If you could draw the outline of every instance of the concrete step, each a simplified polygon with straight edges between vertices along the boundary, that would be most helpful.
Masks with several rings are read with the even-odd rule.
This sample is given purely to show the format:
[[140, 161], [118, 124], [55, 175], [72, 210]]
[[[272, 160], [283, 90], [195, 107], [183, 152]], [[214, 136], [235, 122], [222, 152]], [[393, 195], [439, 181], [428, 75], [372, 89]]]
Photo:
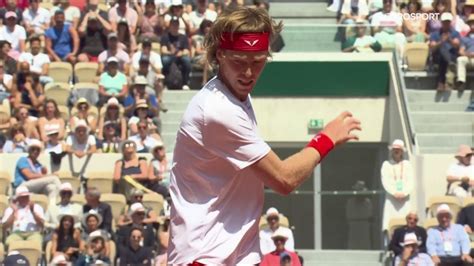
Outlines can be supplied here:
[[165, 90], [163, 93], [163, 100], [166, 104], [169, 101], [184, 101], [189, 102], [193, 96], [197, 93], [197, 91], [191, 90], [186, 91], [180, 90]]
[[426, 111], [422, 112], [411, 112], [411, 118], [415, 125], [419, 123], [436, 123], [441, 124], [446, 123], [469, 124], [474, 123], [474, 112], [442, 112], [442, 113], [434, 111]]
[[407, 89], [406, 91], [408, 100], [410, 103], [415, 102], [439, 102], [460, 103], [469, 104], [471, 96], [471, 93], [467, 91], [462, 92], [464, 93], [459, 93], [456, 91], [454, 91], [439, 93], [434, 90], [425, 90]]
[[163, 133], [161, 136], [167, 150], [169, 151], [173, 151], [175, 146], [176, 137], [176, 133]]
[[165, 133], [176, 134], [178, 130], [180, 125], [180, 121], [163, 121], [162, 124], [162, 133], [165, 134]]
[[474, 141], [474, 135], [471, 133], [421, 133], [417, 134], [418, 144], [420, 147], [436, 147], [436, 146], [449, 148], [450, 147], [457, 147], [462, 144], [466, 144], [473, 147]]
[[177, 109], [171, 109], [167, 112], [166, 113], [162, 113], [161, 116], [162, 121], [172, 122], [175, 121], [181, 121], [183, 114], [184, 114], [184, 110], [180, 110], [176, 108]]
[[[172, 111], [184, 111], [187, 107], [189, 103], [189, 101], [180, 101], [172, 100], [174, 101], [169, 100], [171, 101], [165, 101], [164, 103], [169, 112]], [[166, 115], [166, 113], [163, 113], [163, 115]]]
[[380, 260], [382, 252], [380, 251], [346, 250], [298, 250], [298, 254], [304, 258], [305, 265], [342, 265], [355, 265], [360, 266], [365, 265], [376, 266], [382, 266]]
[[420, 153], [425, 154], [452, 154], [454, 155], [457, 149], [457, 147], [441, 147], [429, 146], [425, 146], [423, 147], [419, 147]]
[[270, 10], [270, 15], [275, 18], [281, 18], [292, 17], [296, 18], [317, 17], [336, 17], [336, 14], [327, 10], [327, 3], [322, 2], [304, 3], [291, 2], [289, 3], [271, 3]]
[[450, 112], [461, 112], [466, 110], [467, 104], [463, 103], [437, 102], [439, 103], [427, 102], [423, 102], [415, 101], [408, 104], [411, 111], [429, 111]]
[[473, 124], [463, 123], [459, 124], [453, 123], [419, 123], [414, 125], [416, 134], [423, 133], [458, 133], [473, 134], [474, 132], [474, 126]]

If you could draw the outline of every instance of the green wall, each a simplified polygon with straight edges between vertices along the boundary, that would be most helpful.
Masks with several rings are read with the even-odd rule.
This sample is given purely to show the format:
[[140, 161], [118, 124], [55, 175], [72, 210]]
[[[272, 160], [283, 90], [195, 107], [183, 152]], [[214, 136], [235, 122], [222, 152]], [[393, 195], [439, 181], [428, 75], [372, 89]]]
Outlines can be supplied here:
[[294, 62], [274, 61], [267, 64], [252, 94], [252, 96], [325, 96], [366, 96], [373, 97], [388, 96], [389, 92], [389, 67], [388, 62], [319, 62]]

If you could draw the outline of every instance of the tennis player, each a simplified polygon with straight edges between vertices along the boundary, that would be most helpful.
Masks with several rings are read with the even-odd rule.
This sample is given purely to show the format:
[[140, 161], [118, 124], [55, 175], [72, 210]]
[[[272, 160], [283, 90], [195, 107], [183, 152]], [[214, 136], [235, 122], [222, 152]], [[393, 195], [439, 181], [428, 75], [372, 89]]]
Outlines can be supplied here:
[[250, 95], [269, 57], [269, 46], [271, 38], [281, 31], [282, 25], [275, 23], [263, 9], [241, 7], [224, 13], [218, 18], [205, 40], [208, 61], [216, 66], [218, 72], [217, 76], [208, 82], [191, 100], [184, 115], [178, 132], [171, 171], [170, 193], [172, 198], [170, 239], [168, 255], [169, 263], [173, 265], [254, 265], [260, 263], [259, 230], [258, 225], [264, 201], [264, 185], [285, 196], [302, 184], [320, 162], [335, 146], [358, 138], [351, 131], [360, 129], [360, 122], [348, 112], [344, 112], [332, 121], [299, 152], [282, 161], [264, 141], [259, 135]]

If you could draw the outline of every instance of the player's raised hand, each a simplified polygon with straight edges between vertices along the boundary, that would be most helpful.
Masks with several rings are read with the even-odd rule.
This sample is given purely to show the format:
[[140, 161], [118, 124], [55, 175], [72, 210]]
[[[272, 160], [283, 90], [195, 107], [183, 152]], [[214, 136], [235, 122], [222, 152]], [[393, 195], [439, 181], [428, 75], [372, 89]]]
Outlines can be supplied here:
[[352, 133], [353, 130], [362, 130], [361, 126], [361, 122], [357, 119], [353, 117], [352, 113], [346, 111], [343, 112], [336, 118], [327, 124], [322, 131], [326, 135], [333, 141], [335, 145], [343, 144], [350, 140], [358, 140], [358, 136]]

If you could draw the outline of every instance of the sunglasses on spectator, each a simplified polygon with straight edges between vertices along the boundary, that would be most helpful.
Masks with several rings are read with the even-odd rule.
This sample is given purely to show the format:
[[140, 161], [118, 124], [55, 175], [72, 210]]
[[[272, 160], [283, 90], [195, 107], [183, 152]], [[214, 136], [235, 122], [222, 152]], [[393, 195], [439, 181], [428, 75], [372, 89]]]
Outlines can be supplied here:
[[283, 242], [287, 239], [279, 237], [275, 237], [274, 240], [274, 241], [279, 242]]
[[146, 130], [147, 128], [147, 126], [138, 126], [138, 129], [142, 130]]
[[275, 216], [271, 216], [273, 217], [268, 217], [267, 220], [270, 221], [274, 220], [278, 220], [279, 218]]
[[41, 150], [41, 149], [37, 147], [34, 147], [30, 148], [30, 151], [35, 152], [37, 152]]
[[27, 116], [28, 114], [28, 112], [20, 112], [19, 114], [22, 116]]
[[135, 148], [135, 144], [133, 143], [127, 143], [123, 146], [126, 148], [131, 148], [131, 147]]
[[79, 104], [79, 109], [88, 109], [88, 105], [86, 104], [81, 104], [80, 106]]
[[71, 196], [72, 194], [72, 192], [70, 191], [63, 191], [59, 193], [61, 194], [59, 195], [64, 196], [68, 195]]
[[144, 199], [143, 198], [143, 196], [135, 196], [134, 198], [138, 200]]

